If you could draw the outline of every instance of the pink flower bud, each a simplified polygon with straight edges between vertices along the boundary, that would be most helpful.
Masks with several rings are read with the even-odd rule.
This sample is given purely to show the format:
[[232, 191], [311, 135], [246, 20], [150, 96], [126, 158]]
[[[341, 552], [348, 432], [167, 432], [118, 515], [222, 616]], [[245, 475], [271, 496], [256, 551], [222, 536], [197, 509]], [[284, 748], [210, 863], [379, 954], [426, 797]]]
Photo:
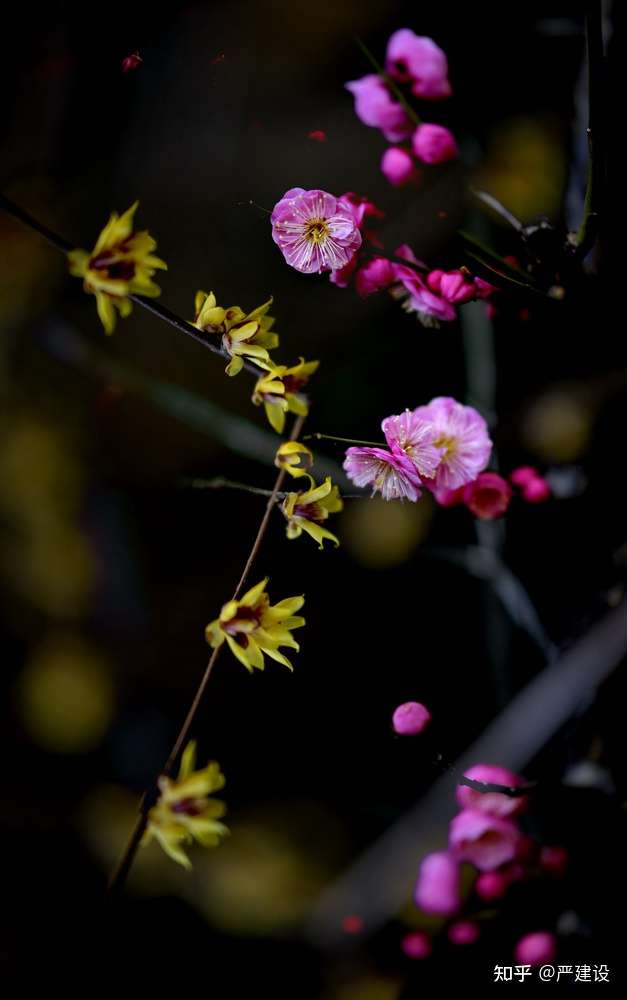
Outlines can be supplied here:
[[392, 262], [384, 258], [373, 258], [359, 268], [355, 277], [355, 287], [358, 294], [362, 297], [366, 297], [387, 287], [394, 282], [395, 276]]
[[506, 893], [512, 881], [505, 872], [499, 871], [489, 871], [480, 874], [475, 884], [475, 891], [480, 898], [487, 902], [491, 902], [501, 899]]
[[452, 916], [459, 908], [461, 904], [460, 889], [460, 875], [458, 862], [448, 851], [430, 853], [422, 861], [415, 890], [414, 898], [417, 906], [426, 913], [447, 916]]
[[476, 479], [465, 487], [463, 497], [464, 502], [469, 509], [478, 519], [491, 520], [503, 515], [508, 508], [512, 495], [511, 487], [502, 477], [495, 473], [487, 472], [482, 472]]
[[516, 486], [522, 489], [539, 477], [538, 470], [533, 467], [527, 466], [521, 466], [512, 471], [509, 477], [511, 482]]
[[522, 491], [522, 496], [525, 501], [529, 503], [540, 503], [551, 497], [551, 490], [548, 484], [543, 478], [538, 476], [526, 485]]
[[472, 944], [477, 941], [480, 935], [480, 930], [478, 922], [467, 920], [452, 923], [448, 930], [448, 937], [451, 943], [458, 945], [467, 945]]
[[412, 144], [415, 155], [423, 162], [429, 164], [440, 164], [457, 158], [459, 154], [458, 146], [454, 137], [450, 131], [441, 125], [425, 123], [418, 125], [413, 135]]
[[392, 146], [387, 149], [383, 155], [381, 162], [381, 170], [390, 184], [396, 187], [401, 187], [420, 179], [420, 173], [416, 168], [410, 152], [400, 147]]
[[407, 934], [402, 940], [401, 946], [404, 953], [408, 958], [415, 959], [423, 959], [428, 957], [431, 953], [432, 949], [431, 940], [428, 934], [423, 931], [415, 931]]
[[552, 963], [556, 954], [556, 941], [554, 935], [548, 932], [535, 932], [522, 937], [517, 943], [515, 949], [515, 959], [518, 964], [533, 966]]
[[476, 289], [474, 281], [469, 279], [460, 269], [444, 273], [440, 281], [440, 294], [448, 301], [454, 304], [463, 304], [476, 298]]
[[393, 727], [396, 733], [402, 735], [415, 735], [420, 733], [424, 730], [431, 720], [431, 714], [423, 704], [415, 702], [407, 702], [397, 707], [393, 714]]
[[[465, 809], [470, 808], [490, 813], [497, 816], [510, 816], [517, 815], [525, 809], [528, 801], [527, 796], [511, 796], [504, 793], [487, 791], [483, 792], [466, 785], [458, 784], [456, 791], [456, 798], [459, 805]], [[511, 771], [498, 765], [478, 764], [465, 771], [464, 776], [472, 780], [483, 783], [501, 785], [511, 788], [517, 788], [524, 784], [523, 778]]]
[[540, 852], [540, 867], [545, 871], [559, 877], [563, 876], [568, 865], [568, 853], [566, 849], [560, 846], [543, 846]]
[[512, 860], [516, 855], [521, 835], [514, 822], [476, 809], [465, 809], [454, 818], [449, 827], [449, 841], [450, 847], [460, 861], [468, 861], [482, 871], [491, 871]]

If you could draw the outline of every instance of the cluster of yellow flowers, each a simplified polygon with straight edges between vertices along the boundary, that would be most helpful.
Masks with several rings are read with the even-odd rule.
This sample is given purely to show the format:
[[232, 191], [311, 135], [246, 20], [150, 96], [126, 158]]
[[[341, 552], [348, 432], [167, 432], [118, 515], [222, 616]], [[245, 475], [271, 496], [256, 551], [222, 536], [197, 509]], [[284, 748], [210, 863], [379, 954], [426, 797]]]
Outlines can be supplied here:
[[[259, 372], [251, 401], [264, 407], [269, 422], [278, 435], [284, 431], [287, 412], [303, 417], [308, 414], [308, 400], [303, 390], [320, 363], [302, 358], [292, 367], [274, 364], [269, 353], [280, 344], [270, 312], [272, 298], [248, 314], [236, 305], [226, 309], [218, 305], [214, 293], [197, 292], [193, 325], [204, 333], [217, 336], [223, 352], [230, 357], [225, 374], [235, 377], [245, 365], [253, 365]], [[82, 277], [85, 290], [96, 297], [98, 313], [107, 334], [113, 333], [118, 313], [124, 319], [132, 310], [131, 295], [159, 296], [160, 288], [151, 280], [155, 270], [167, 265], [152, 253], [157, 245], [148, 232], [132, 233], [137, 202], [121, 216], [113, 212], [91, 253], [77, 248], [68, 254], [70, 273]], [[219, 821], [226, 811], [223, 803], [208, 796], [224, 786], [224, 778], [217, 763], [212, 762], [200, 770], [195, 770], [196, 748], [192, 741], [183, 753], [178, 778], [162, 775], [158, 783], [160, 796], [149, 812], [143, 845], [155, 839], [172, 859], [186, 867], [191, 867], [184, 846], [194, 841], [204, 846], [215, 846], [229, 830]], [[233, 654], [250, 672], [264, 669], [266, 656], [292, 669], [292, 664], [281, 648], [300, 650], [291, 632], [306, 623], [298, 613], [304, 604], [304, 596], [291, 597], [272, 605], [266, 590], [267, 577], [243, 595], [224, 604], [218, 617], [206, 626], [206, 640], [214, 650], [226, 643]], [[314, 459], [311, 450], [295, 439], [282, 443], [276, 452], [275, 465], [294, 478], [305, 477], [307, 488], [284, 493], [280, 508], [287, 522], [286, 535], [292, 540], [306, 532], [322, 549], [325, 539], [339, 545], [338, 538], [323, 526], [329, 515], [342, 510], [343, 502], [329, 476], [318, 486], [310, 473]]]

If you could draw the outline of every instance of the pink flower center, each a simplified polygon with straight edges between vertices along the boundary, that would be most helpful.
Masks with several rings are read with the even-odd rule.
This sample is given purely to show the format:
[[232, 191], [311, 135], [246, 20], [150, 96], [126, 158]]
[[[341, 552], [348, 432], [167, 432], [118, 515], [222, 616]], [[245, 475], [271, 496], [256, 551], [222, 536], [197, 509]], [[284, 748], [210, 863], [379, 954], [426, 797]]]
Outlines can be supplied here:
[[433, 441], [434, 446], [443, 450], [442, 460], [447, 460], [453, 457], [456, 453], [458, 449], [458, 442], [456, 438], [442, 434]]
[[309, 242], [316, 244], [324, 243], [328, 237], [330, 233], [329, 227], [326, 221], [322, 218], [312, 218], [305, 225], [304, 234], [304, 238]]

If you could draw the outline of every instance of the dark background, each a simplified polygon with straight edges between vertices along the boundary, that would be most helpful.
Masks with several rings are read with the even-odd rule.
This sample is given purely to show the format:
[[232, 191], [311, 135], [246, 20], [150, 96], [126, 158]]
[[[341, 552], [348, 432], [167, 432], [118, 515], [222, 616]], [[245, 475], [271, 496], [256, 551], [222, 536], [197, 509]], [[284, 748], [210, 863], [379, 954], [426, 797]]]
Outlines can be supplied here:
[[[264, 488], [273, 484], [272, 466], [226, 449], [215, 410], [199, 408], [188, 394], [263, 427], [263, 413], [249, 405], [250, 377], [225, 378], [222, 361], [139, 308], [105, 340], [92, 299], [65, 273], [62, 256], [2, 215], [0, 441], [4, 654], [0, 792], [4, 867], [0, 911], [0, 952], [7, 984], [93, 988], [101, 982], [209, 990], [236, 997], [260, 986], [273, 996], [377, 1000], [416, 994], [423, 982], [490, 984], [494, 962], [508, 963], [516, 937], [573, 910], [579, 932], [561, 942], [560, 961], [609, 963], [620, 976], [620, 937], [612, 909], [624, 883], [624, 681], [618, 671], [526, 769], [551, 791], [539, 794], [530, 823], [541, 839], [569, 846], [573, 860], [565, 882], [518, 892], [470, 952], [438, 946], [434, 959], [417, 969], [398, 950], [410, 909], [371, 938], [327, 955], [304, 943], [302, 927], [322, 890], [405, 811], [545, 661], [535, 642], [513, 624], [490, 588], [441, 557], [441, 548], [476, 544], [476, 528], [468, 512], [350, 500], [336, 524], [343, 546], [320, 553], [305, 537], [288, 543], [277, 513], [250, 582], [268, 573], [275, 599], [305, 590], [307, 623], [293, 676], [274, 664], [251, 678], [226, 654], [220, 661], [196, 729], [201, 759], [216, 757], [224, 768], [231, 839], [216, 852], [193, 851], [194, 871], [185, 874], [151, 848], [142, 854], [126, 896], [111, 909], [103, 904], [105, 880], [132, 822], [135, 803], [166, 757], [208, 656], [202, 630], [232, 590], [255, 533], [263, 500], [243, 493], [184, 489], [181, 477], [226, 475]], [[526, 221], [545, 214], [556, 227], [577, 226], [586, 168], [579, 88], [583, 56], [582, 9], [575, 4], [282, 3], [24, 5], [12, 9], [0, 43], [4, 129], [0, 164], [3, 192], [78, 246], [90, 247], [109, 214], [139, 200], [138, 225], [152, 232], [170, 271], [158, 275], [164, 305], [190, 318], [197, 288], [214, 289], [220, 303], [251, 309], [272, 294], [283, 359], [320, 357], [309, 428], [347, 437], [376, 438], [381, 418], [441, 395], [468, 398], [462, 325], [426, 331], [384, 294], [366, 300], [288, 268], [272, 242], [266, 212], [292, 186], [367, 194], [387, 212], [380, 230], [388, 248], [405, 241], [433, 264], [460, 265], [452, 233], [460, 222], [506, 253], [521, 253], [512, 233], [465, 199], [468, 181], [492, 191]], [[528, 591], [551, 643], [565, 649], [623, 596], [627, 536], [623, 482], [627, 357], [619, 309], [618, 180], [610, 170], [602, 245], [559, 303], [502, 297], [493, 329], [498, 377], [494, 437], [502, 470], [529, 462], [581, 485], [539, 507], [513, 505], [503, 530], [506, 561]], [[448, 54], [454, 98], [425, 110], [459, 135], [464, 165], [430, 172], [417, 193], [391, 189], [377, 167], [386, 142], [356, 119], [345, 82], [370, 72], [353, 36], [382, 58], [388, 34], [404, 25], [435, 39]], [[425, 740], [399, 740], [391, 734], [390, 712], [408, 698], [426, 702], [435, 720]], [[611, 15], [607, 123], [611, 125], [622, 39], [620, 18]], [[585, 760], [595, 762], [595, 777], [583, 790], [561, 784], [571, 768]], [[137, 48], [144, 62], [125, 75], [120, 61]], [[445, 844], [439, 829], [415, 857]], [[341, 463], [341, 448], [328, 442], [323, 454]], [[311, 130], [325, 130], [327, 142], [309, 140]], [[164, 402], [163, 382], [179, 389]], [[501, 545], [500, 527], [487, 540]]]

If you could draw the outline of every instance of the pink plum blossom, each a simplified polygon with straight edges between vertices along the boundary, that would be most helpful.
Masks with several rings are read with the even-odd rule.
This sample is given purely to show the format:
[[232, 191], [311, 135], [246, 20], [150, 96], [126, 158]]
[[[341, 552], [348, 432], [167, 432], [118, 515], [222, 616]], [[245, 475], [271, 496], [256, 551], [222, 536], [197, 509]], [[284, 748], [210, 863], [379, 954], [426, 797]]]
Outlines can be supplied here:
[[417, 411], [412, 411], [408, 409], [399, 415], [387, 417], [382, 422], [382, 429], [389, 447], [398, 446], [413, 463], [421, 477], [431, 479], [435, 476], [443, 454], [443, 448], [435, 444], [436, 430], [431, 423], [417, 415]]
[[355, 276], [355, 288], [360, 297], [366, 297], [388, 287], [394, 280], [393, 264], [386, 258], [377, 257], [368, 261], [359, 268]]
[[477, 518], [484, 520], [492, 520], [501, 516], [507, 511], [512, 495], [512, 491], [507, 481], [497, 474], [490, 472], [482, 472], [475, 480], [465, 486], [463, 497], [464, 503]]
[[373, 496], [378, 490], [385, 500], [400, 499], [407, 499], [414, 502], [419, 498], [421, 481], [414, 465], [401, 449], [395, 446], [391, 451], [377, 447], [352, 447], [347, 450], [343, 468], [351, 480], [359, 487], [372, 486]]
[[[426, 326], [438, 326], [440, 322], [450, 322], [456, 319], [457, 315], [455, 307], [429, 288], [426, 274], [421, 274], [416, 268], [396, 263], [394, 267], [395, 277], [399, 284], [391, 289], [392, 295], [402, 301], [403, 308], [409, 312], [416, 312], [421, 322]], [[421, 266], [407, 245], [403, 245], [395, 250], [395, 257], [401, 257], [415, 264]]]
[[448, 930], [448, 937], [451, 943], [458, 945], [467, 945], [475, 943], [478, 939], [480, 935], [480, 929], [479, 924], [475, 921], [467, 920], [463, 920], [452, 923]]
[[432, 949], [431, 938], [425, 931], [413, 931], [404, 936], [401, 943], [402, 950], [407, 957], [413, 959], [423, 959], [428, 957], [431, 953]]
[[512, 860], [516, 855], [521, 835], [515, 823], [509, 819], [502, 818], [477, 809], [465, 809], [454, 818], [449, 827], [449, 846], [459, 860], [469, 861], [482, 871], [490, 871]]
[[419, 181], [421, 175], [414, 163], [411, 153], [406, 149], [396, 146], [391, 146], [384, 153], [381, 162], [381, 171], [392, 186], [401, 187]]
[[432, 485], [436, 489], [455, 489], [473, 481], [488, 463], [492, 447], [486, 422], [474, 408], [462, 404], [450, 397], [436, 397], [428, 405], [417, 408], [414, 412], [415, 417], [433, 425], [436, 433], [434, 445], [442, 449], [442, 456]]
[[449, 272], [445, 272], [440, 279], [439, 292], [446, 300], [454, 304], [461, 304], [475, 299], [477, 295], [477, 289], [474, 281], [461, 270], [454, 270]]
[[517, 943], [514, 951], [516, 963], [533, 966], [552, 963], [556, 955], [556, 941], [554, 935], [548, 932], [539, 931], [525, 935]]
[[393, 714], [393, 727], [395, 732], [400, 735], [416, 735], [422, 732], [427, 726], [431, 720], [431, 713], [423, 704], [415, 702], [407, 702], [398, 706]]
[[[462, 809], [472, 809], [487, 812], [493, 815], [504, 817], [517, 815], [524, 811], [528, 803], [528, 796], [512, 796], [502, 792], [490, 791], [482, 791], [463, 784], [458, 784], [456, 790], [456, 799]], [[483, 764], [476, 764], [464, 772], [464, 777], [481, 783], [504, 786], [508, 788], [520, 788], [524, 783], [524, 779], [510, 770], [497, 765]]]
[[289, 190], [275, 206], [271, 217], [273, 238], [281, 250], [288, 264], [303, 273], [316, 273], [341, 270], [350, 262], [361, 246], [362, 237], [352, 212], [345, 202], [321, 190], [306, 191], [300, 187]]
[[416, 35], [411, 29], [400, 29], [391, 36], [388, 42], [386, 57], [386, 71], [389, 76], [401, 83], [411, 84], [412, 93], [419, 98], [428, 99], [438, 99], [450, 96], [451, 88], [448, 79], [448, 65], [445, 53], [431, 38]]
[[456, 140], [450, 130], [438, 124], [423, 123], [417, 126], [412, 138], [412, 148], [417, 158], [427, 164], [436, 165], [456, 159], [460, 155]]
[[417, 906], [426, 913], [447, 916], [451, 916], [457, 912], [461, 904], [460, 887], [460, 874], [458, 860], [448, 852], [442, 851], [429, 854], [422, 861], [415, 890], [414, 898]]
[[397, 142], [409, 137], [414, 127], [402, 105], [394, 99], [385, 81], [378, 74], [370, 74], [360, 79], [346, 83], [346, 87], [355, 97], [355, 113], [364, 124], [381, 129], [385, 138], [390, 142]]

